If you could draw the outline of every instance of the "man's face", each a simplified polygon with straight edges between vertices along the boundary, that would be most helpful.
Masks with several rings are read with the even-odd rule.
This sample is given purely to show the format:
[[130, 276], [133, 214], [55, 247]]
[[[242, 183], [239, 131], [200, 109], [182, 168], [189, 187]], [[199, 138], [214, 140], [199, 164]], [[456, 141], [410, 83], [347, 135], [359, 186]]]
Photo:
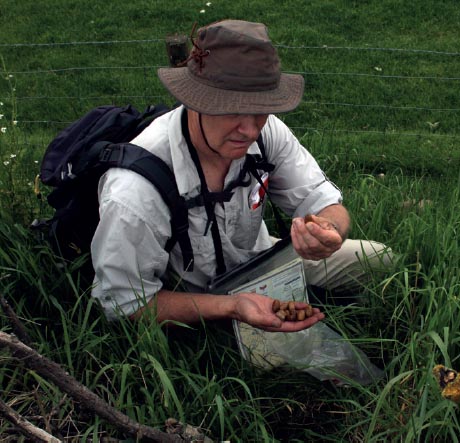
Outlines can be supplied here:
[[202, 115], [202, 127], [208, 142], [212, 149], [218, 152], [221, 157], [233, 160], [243, 157], [247, 152], [250, 145], [256, 140], [267, 120], [268, 114], [253, 115], [243, 114], [233, 114], [220, 116]]

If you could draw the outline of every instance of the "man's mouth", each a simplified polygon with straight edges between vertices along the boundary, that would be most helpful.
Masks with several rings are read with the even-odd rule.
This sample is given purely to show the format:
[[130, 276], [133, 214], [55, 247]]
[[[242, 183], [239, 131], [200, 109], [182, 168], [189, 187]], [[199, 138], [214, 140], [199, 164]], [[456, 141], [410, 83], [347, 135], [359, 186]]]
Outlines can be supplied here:
[[250, 146], [252, 143], [252, 141], [250, 140], [231, 140], [231, 143], [238, 146]]

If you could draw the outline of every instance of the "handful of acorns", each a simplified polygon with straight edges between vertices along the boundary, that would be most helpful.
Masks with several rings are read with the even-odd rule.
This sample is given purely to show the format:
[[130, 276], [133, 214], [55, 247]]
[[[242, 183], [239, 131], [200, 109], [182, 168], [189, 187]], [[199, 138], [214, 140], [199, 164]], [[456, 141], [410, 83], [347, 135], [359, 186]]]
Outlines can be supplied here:
[[295, 302], [293, 301], [286, 302], [275, 299], [272, 305], [272, 310], [279, 319], [283, 321], [302, 321], [312, 316], [313, 314], [313, 307], [309, 304], [304, 308], [296, 309]]

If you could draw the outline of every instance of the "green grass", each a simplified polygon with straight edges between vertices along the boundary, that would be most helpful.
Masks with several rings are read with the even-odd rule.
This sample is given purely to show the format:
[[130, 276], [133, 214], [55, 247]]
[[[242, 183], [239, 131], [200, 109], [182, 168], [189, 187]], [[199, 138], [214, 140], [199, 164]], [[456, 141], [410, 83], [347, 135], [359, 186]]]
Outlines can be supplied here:
[[[71, 374], [115, 407], [141, 423], [159, 427], [171, 416], [208, 430], [218, 440], [243, 441], [423, 442], [459, 440], [458, 406], [442, 398], [431, 370], [437, 362], [460, 369], [459, 273], [460, 151], [458, 147], [459, 85], [458, 27], [460, 12], [456, 1], [281, 1], [265, 0], [226, 2], [214, 0], [209, 8], [204, 1], [175, 2], [157, 1], [114, 2], [4, 0], [0, 8], [0, 115], [0, 176], [0, 291], [23, 320], [37, 350], [64, 366]], [[342, 190], [353, 219], [352, 237], [379, 240], [391, 246], [399, 257], [389, 275], [376, 274], [364, 291], [362, 304], [345, 307], [324, 306], [330, 324], [359, 346], [386, 375], [377, 385], [344, 389], [320, 382], [300, 370], [259, 371], [241, 359], [228, 326], [211, 324], [169, 332], [151, 321], [106, 323], [96, 305], [80, 287], [77, 265], [63, 268], [27, 227], [32, 218], [51, 214], [44, 198], [37, 200], [33, 183], [44, 149], [58, 130], [96, 105], [133, 103], [140, 108], [155, 102], [173, 103], [154, 75], [156, 67], [167, 65], [163, 36], [176, 32], [189, 33], [195, 20], [200, 25], [226, 17], [265, 22], [281, 56], [284, 70], [303, 73], [306, 83], [304, 102], [297, 110], [283, 117], [333, 180]], [[32, 371], [28, 371], [4, 350], [0, 350], [2, 399], [39, 426], [80, 441], [120, 435], [107, 423], [86, 413], [75, 402]], [[0, 420], [0, 436], [7, 436], [14, 432], [8, 423]], [[11, 332], [9, 321], [0, 314], [0, 329]], [[101, 44], [56, 44], [72, 42], [106, 42]]]

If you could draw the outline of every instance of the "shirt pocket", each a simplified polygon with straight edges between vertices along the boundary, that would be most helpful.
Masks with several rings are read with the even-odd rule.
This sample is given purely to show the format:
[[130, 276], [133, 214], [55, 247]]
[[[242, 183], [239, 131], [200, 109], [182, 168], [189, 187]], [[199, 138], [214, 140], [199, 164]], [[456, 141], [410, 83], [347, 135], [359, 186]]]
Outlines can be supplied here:
[[263, 202], [260, 206], [251, 210], [247, 204], [237, 212], [236, 222], [234, 228], [234, 233], [233, 242], [237, 248], [240, 248], [246, 250], [252, 250], [255, 245], [260, 232], [266, 202]]
[[[185, 273], [187, 280], [196, 285], [203, 286], [215, 272], [216, 263], [215, 260], [215, 250], [211, 230], [211, 226], [209, 226], [205, 236], [204, 234], [206, 230], [208, 218], [206, 212], [202, 207], [189, 209], [189, 228], [188, 232], [194, 256], [194, 271], [191, 273]], [[176, 245], [175, 254], [181, 254], [180, 247], [178, 250]], [[176, 263], [181, 262], [176, 255]]]

